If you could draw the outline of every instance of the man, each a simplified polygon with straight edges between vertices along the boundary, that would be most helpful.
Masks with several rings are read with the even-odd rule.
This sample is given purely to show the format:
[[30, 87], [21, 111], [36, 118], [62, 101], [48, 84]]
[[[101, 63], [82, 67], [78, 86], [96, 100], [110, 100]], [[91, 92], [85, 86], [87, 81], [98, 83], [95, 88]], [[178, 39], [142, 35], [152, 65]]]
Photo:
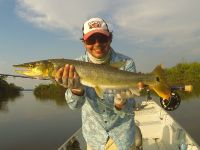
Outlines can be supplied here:
[[[56, 80], [62, 85], [67, 88], [65, 95], [67, 103], [71, 109], [82, 108], [82, 129], [83, 135], [87, 143], [87, 150], [102, 150], [106, 149], [121, 150], [134, 150], [134, 139], [135, 129], [134, 118], [132, 114], [133, 110], [134, 100], [132, 99], [122, 99], [113, 92], [105, 92], [103, 99], [99, 98], [93, 88], [82, 85], [79, 80], [79, 77], [73, 65], [67, 64], [64, 68], [60, 68], [56, 74]], [[100, 18], [92, 18], [85, 22], [82, 29], [83, 33], [82, 41], [84, 46], [86, 50], [86, 54], [80, 57], [79, 60], [99, 64], [108, 65], [113, 62], [126, 61], [126, 65], [120, 69], [132, 72], [136, 72], [134, 61], [130, 58], [121, 54], [117, 53], [112, 49], [110, 45], [112, 41], [112, 32], [109, 31], [108, 26], [104, 20]]]

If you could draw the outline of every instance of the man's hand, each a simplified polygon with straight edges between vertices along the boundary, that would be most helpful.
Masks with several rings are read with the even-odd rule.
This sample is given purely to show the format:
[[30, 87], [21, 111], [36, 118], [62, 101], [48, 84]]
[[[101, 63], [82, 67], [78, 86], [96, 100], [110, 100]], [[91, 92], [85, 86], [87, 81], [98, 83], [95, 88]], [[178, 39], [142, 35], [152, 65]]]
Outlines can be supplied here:
[[55, 78], [56, 81], [62, 86], [66, 88], [67, 88], [71, 89], [72, 93], [76, 95], [82, 96], [84, 93], [83, 85], [80, 82], [80, 78], [73, 65], [66, 64], [65, 67], [60, 68], [56, 73]]
[[137, 86], [139, 90], [143, 90], [147, 85], [146, 86], [143, 82], [139, 82], [138, 81]]
[[124, 106], [126, 103], [127, 99], [125, 98], [126, 96], [126, 91], [121, 91], [119, 94], [118, 92], [114, 98], [114, 105], [117, 110], [121, 110]]

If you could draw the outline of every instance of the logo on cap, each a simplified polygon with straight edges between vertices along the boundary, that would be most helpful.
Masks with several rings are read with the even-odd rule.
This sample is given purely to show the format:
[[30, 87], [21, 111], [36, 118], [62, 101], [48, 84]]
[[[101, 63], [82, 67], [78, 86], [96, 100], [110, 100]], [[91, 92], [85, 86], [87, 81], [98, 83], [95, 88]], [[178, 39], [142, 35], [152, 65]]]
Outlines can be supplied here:
[[92, 21], [88, 23], [89, 29], [96, 28], [101, 28], [102, 24], [100, 21]]

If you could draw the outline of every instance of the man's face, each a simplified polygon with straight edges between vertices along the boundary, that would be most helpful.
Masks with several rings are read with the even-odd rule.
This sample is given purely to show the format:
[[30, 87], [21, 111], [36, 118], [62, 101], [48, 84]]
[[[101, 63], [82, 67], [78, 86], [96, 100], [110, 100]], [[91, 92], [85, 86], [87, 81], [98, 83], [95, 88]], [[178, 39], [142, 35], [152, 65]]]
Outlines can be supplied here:
[[102, 58], [107, 55], [108, 51], [109, 53], [110, 47], [111, 39], [108, 37], [104, 35], [99, 33], [94, 33], [96, 34], [91, 35], [87, 40], [83, 41], [84, 45], [86, 49], [93, 57], [98, 58]]

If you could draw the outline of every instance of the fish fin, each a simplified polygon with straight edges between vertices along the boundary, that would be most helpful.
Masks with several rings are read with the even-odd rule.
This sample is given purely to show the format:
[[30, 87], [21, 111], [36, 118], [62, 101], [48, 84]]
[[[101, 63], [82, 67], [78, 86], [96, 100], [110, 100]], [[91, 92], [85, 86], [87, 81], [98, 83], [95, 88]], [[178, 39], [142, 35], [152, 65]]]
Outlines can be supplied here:
[[103, 90], [102, 88], [101, 90], [101, 88], [97, 86], [93, 89], [95, 89], [97, 95], [102, 99], [103, 99], [103, 93], [104, 95]]
[[117, 61], [119, 62], [114, 62], [110, 64], [110, 66], [118, 69], [124, 66], [125, 66], [126, 62], [127, 61]]
[[159, 82], [166, 82], [165, 76], [164, 69], [162, 64], [161, 64], [157, 66], [156, 66], [152, 72], [156, 77], [156, 80]]
[[154, 85], [149, 86], [151, 90], [152, 88], [158, 95], [164, 99], [169, 100], [169, 99], [171, 95], [171, 91], [170, 87], [166, 84], [159, 82], [161, 83], [152, 84]]
[[170, 97], [171, 93], [171, 89], [169, 85], [168, 85], [166, 81], [165, 76], [164, 70], [162, 65], [159, 65], [151, 72], [155, 75], [156, 81], [155, 83], [149, 86], [152, 89], [161, 97], [168, 100]]

